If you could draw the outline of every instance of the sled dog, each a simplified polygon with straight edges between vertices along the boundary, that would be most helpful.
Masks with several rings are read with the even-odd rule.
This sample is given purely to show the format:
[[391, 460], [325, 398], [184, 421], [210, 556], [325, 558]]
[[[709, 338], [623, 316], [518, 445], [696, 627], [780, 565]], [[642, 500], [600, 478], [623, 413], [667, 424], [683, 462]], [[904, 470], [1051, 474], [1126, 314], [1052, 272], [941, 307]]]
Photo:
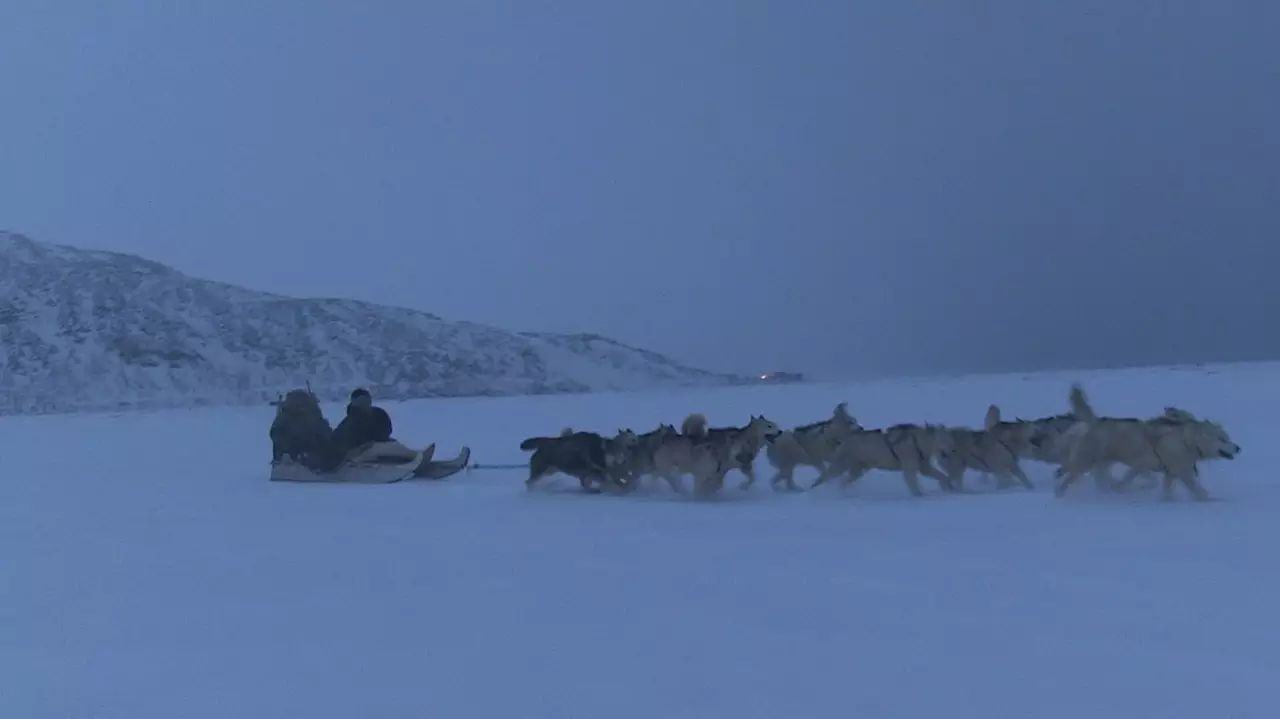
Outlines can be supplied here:
[[665, 439], [654, 455], [655, 472], [667, 481], [676, 492], [683, 492], [678, 478], [686, 473], [693, 476], [695, 495], [704, 496], [717, 492], [723, 485], [724, 478], [728, 471], [736, 468], [752, 479], [754, 460], [764, 445], [778, 436], [782, 430], [773, 422], [765, 417], [752, 415], [748, 424], [742, 427], [708, 428], [705, 416], [693, 413], [683, 421], [680, 435]]
[[[794, 482], [794, 470], [800, 466], [810, 466], [820, 471], [826, 467], [840, 443], [853, 431], [863, 429], [847, 411], [847, 403], [843, 402], [836, 406], [831, 418], [785, 431], [766, 447], [766, 457], [776, 471], [770, 485], [776, 490], [781, 481], [789, 491], [797, 491], [801, 488]], [[750, 477], [739, 487], [744, 490], [751, 487], [754, 478]]]
[[872, 469], [902, 472], [909, 491], [916, 496], [923, 495], [917, 476], [923, 474], [936, 480], [944, 490], [951, 490], [949, 479], [934, 467], [932, 460], [942, 454], [953, 451], [952, 438], [947, 428], [939, 425], [900, 424], [885, 429], [852, 431], [839, 445], [827, 466], [811, 486], [815, 488], [833, 477], [845, 474], [844, 486], [848, 486]]
[[606, 489], [617, 490], [625, 487], [625, 478], [619, 470], [627, 461], [639, 438], [630, 429], [620, 430], [615, 436], [607, 438], [594, 432], [576, 432], [566, 428], [559, 437], [535, 437], [524, 440], [520, 445], [520, 450], [531, 451], [529, 476], [525, 487], [530, 488], [542, 478], [555, 473], [561, 473], [578, 479], [584, 491], [601, 491], [593, 485]]
[[624, 461], [615, 467], [615, 474], [625, 482], [627, 488], [633, 490], [637, 488], [641, 479], [656, 473], [654, 458], [659, 449], [669, 440], [680, 435], [672, 424], [662, 423], [654, 430], [638, 435], [636, 443], [628, 452]]
[[1034, 488], [1020, 465], [1019, 459], [1030, 455], [1033, 448], [1030, 441], [1035, 428], [1029, 423], [1019, 420], [1011, 422], [1002, 420], [999, 408], [993, 404], [988, 407], [982, 431], [963, 428], [949, 428], [953, 448], [940, 453], [937, 465], [948, 478], [951, 489], [962, 489], [965, 470], [972, 470], [996, 476], [999, 486], [1010, 486], [1015, 479], [1028, 489]]
[[1181, 482], [1196, 500], [1208, 500], [1209, 496], [1198, 480], [1198, 462], [1213, 459], [1233, 460], [1241, 450], [1219, 423], [1197, 418], [1187, 411], [1167, 406], [1163, 415], [1149, 420], [1102, 417], [1096, 415], [1080, 385], [1073, 385], [1069, 393], [1072, 414], [1079, 419], [1064, 436], [1069, 448], [1055, 493], [1059, 497], [1084, 473], [1112, 463], [1123, 464], [1130, 469], [1126, 482], [1141, 473], [1160, 473], [1163, 477], [1163, 496], [1172, 499], [1174, 482]]

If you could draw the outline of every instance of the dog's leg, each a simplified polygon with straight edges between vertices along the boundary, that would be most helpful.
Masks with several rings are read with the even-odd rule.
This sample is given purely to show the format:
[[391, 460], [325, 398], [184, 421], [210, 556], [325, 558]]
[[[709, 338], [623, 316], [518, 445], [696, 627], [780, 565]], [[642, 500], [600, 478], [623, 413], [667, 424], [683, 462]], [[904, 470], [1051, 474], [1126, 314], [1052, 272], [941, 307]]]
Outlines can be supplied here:
[[1034, 490], [1034, 486], [1020, 466], [1016, 461], [1010, 469], [1011, 473], [1015, 476], [1025, 489], [1030, 490]]
[[725, 483], [726, 473], [724, 472], [720, 472], [712, 477], [712, 487], [714, 493], [719, 493], [723, 488]]
[[772, 488], [776, 491], [777, 489], [777, 485], [784, 480], [784, 469], [775, 466], [776, 471], [770, 482]]
[[859, 465], [853, 465], [845, 471], [842, 486], [843, 489], [847, 489], [869, 471], [869, 468]]
[[1210, 497], [1208, 493], [1198, 481], [1194, 469], [1181, 468], [1174, 476], [1184, 484], [1195, 500], [1200, 501], [1209, 501]]
[[739, 486], [739, 489], [743, 491], [749, 490], [755, 482], [755, 476], [753, 464], [747, 463], [739, 467], [746, 478]]
[[1125, 492], [1129, 490], [1136, 478], [1144, 474], [1142, 471], [1132, 467], [1130, 467], [1121, 479], [1113, 483], [1113, 490], [1120, 492]]
[[795, 483], [793, 475], [794, 475], [795, 465], [788, 465], [778, 471], [777, 475], [772, 479], [771, 484], [776, 491], [779, 481], [784, 484], [786, 490], [792, 492], [801, 491], [801, 488]]
[[[836, 465], [832, 464], [821, 470], [818, 476], [808, 489], [813, 490], [841, 472], [836, 470]], [[848, 479], [844, 484], [848, 485]]]
[[526, 489], [532, 489], [534, 484], [541, 479], [551, 473], [551, 467], [546, 463], [542, 461], [538, 461], [537, 457], [531, 458], [529, 476], [526, 481]]
[[1160, 480], [1152, 477], [1151, 473], [1144, 470], [1129, 468], [1123, 477], [1114, 484], [1114, 490], [1123, 492], [1128, 491], [1135, 486], [1137, 480], [1141, 478], [1144, 480], [1139, 487], [1143, 489], [1149, 489], [1153, 488], [1159, 484]]
[[946, 480], [945, 484], [948, 491], [956, 491], [963, 478], [964, 465], [963, 460], [958, 458], [954, 455], [940, 455], [938, 462], [938, 466], [942, 474], [945, 475]]
[[949, 478], [935, 467], [932, 462], [926, 459], [919, 467], [919, 473], [937, 481], [943, 490], [949, 492], [953, 491]]
[[1084, 472], [1074, 467], [1069, 468], [1065, 465], [1058, 470], [1058, 472], [1062, 478], [1055, 488], [1055, 496], [1062, 497], [1065, 493], [1071, 484], [1075, 482]]
[[918, 497], [924, 496], [924, 492], [920, 486], [918, 476], [920, 468], [913, 466], [904, 466], [902, 469], [904, 480], [911, 494]]
[[660, 475], [669, 485], [674, 492], [682, 495], [685, 493], [684, 488], [679, 479], [679, 475], [672, 472], [665, 472]]
[[706, 474], [701, 474], [695, 475], [695, 486], [694, 493], [695, 497], [702, 499], [708, 498], [714, 495], [723, 487], [725, 472], [719, 471]]
[[596, 489], [591, 486], [592, 480], [585, 475], [578, 477], [583, 493], [600, 493], [600, 489]]
[[995, 472], [996, 480], [996, 485], [998, 489], [1008, 489], [1014, 486], [1016, 478], [1012, 471]]
[[1115, 492], [1115, 482], [1110, 472], [1110, 464], [1096, 466], [1091, 473], [1095, 483], [1095, 487], [1101, 492]]

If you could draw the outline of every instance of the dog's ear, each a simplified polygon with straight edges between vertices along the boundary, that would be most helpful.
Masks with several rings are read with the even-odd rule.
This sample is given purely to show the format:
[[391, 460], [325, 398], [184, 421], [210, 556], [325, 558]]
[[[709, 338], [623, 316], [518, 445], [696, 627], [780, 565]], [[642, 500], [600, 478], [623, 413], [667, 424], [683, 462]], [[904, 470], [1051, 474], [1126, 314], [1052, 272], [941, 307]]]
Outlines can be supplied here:
[[984, 425], [986, 429], [990, 430], [1000, 423], [1001, 419], [1001, 413], [999, 407], [994, 404], [990, 404], [986, 412], [984, 419]]

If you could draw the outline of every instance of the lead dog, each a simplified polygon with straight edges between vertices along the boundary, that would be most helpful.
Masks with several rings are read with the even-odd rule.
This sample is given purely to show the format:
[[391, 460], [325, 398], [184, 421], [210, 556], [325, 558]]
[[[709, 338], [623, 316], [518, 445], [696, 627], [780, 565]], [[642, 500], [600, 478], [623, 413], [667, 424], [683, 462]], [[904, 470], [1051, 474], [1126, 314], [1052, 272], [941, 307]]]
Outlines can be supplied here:
[[1172, 498], [1174, 482], [1181, 482], [1196, 500], [1205, 501], [1210, 497], [1198, 480], [1198, 462], [1213, 459], [1233, 460], [1240, 450], [1220, 424], [1198, 418], [1184, 410], [1168, 406], [1162, 416], [1148, 420], [1100, 417], [1096, 414], [1079, 385], [1073, 385], [1068, 396], [1072, 412], [1079, 420], [1064, 436], [1070, 448], [1061, 472], [1062, 478], [1054, 492], [1060, 497], [1083, 473], [1111, 463], [1123, 464], [1130, 469], [1130, 479], [1140, 473], [1159, 473], [1163, 475], [1163, 495], [1166, 500]]

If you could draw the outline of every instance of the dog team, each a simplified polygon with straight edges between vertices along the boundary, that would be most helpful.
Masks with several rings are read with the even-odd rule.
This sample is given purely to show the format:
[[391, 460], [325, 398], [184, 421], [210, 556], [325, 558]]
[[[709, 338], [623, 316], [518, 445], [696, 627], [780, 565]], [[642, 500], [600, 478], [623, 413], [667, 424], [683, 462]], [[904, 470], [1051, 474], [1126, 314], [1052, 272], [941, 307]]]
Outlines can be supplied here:
[[[593, 432], [565, 430], [558, 437], [534, 437], [521, 442], [520, 449], [532, 452], [526, 486], [532, 488], [539, 480], [556, 473], [575, 477], [585, 491], [622, 493], [634, 491], [646, 477], [662, 479], [676, 492], [684, 494], [683, 477], [692, 477], [694, 497], [709, 497], [722, 490], [727, 473], [735, 469], [746, 477], [739, 488], [748, 490], [755, 482], [754, 464], [762, 449], [774, 471], [773, 488], [800, 491], [793, 474], [798, 467], [812, 467], [819, 473], [811, 488], [839, 478], [846, 487], [872, 470], [900, 472], [911, 494], [921, 496], [920, 475], [936, 481], [944, 492], [962, 492], [964, 474], [972, 471], [995, 477], [1000, 486], [1033, 487], [1020, 463], [1027, 459], [1055, 466], [1057, 497], [1087, 473], [1104, 490], [1126, 489], [1138, 476], [1161, 474], [1165, 499], [1172, 498], [1175, 483], [1183, 484], [1195, 500], [1210, 499], [1198, 479], [1198, 462], [1213, 459], [1233, 459], [1241, 451], [1220, 424], [1168, 406], [1162, 415], [1146, 419], [1097, 416], [1079, 385], [1071, 386], [1068, 413], [1038, 419], [1005, 421], [996, 405], [989, 405], [982, 430], [928, 424], [901, 424], [882, 429], [866, 429], [848, 412], [847, 403], [837, 405], [829, 419], [785, 431], [764, 416], [754, 416], [742, 427], [711, 428], [702, 414], [689, 415], [678, 430], [668, 423], [642, 435], [625, 428], [609, 438]], [[1112, 465], [1123, 465], [1128, 471], [1117, 483], [1110, 478]]]

